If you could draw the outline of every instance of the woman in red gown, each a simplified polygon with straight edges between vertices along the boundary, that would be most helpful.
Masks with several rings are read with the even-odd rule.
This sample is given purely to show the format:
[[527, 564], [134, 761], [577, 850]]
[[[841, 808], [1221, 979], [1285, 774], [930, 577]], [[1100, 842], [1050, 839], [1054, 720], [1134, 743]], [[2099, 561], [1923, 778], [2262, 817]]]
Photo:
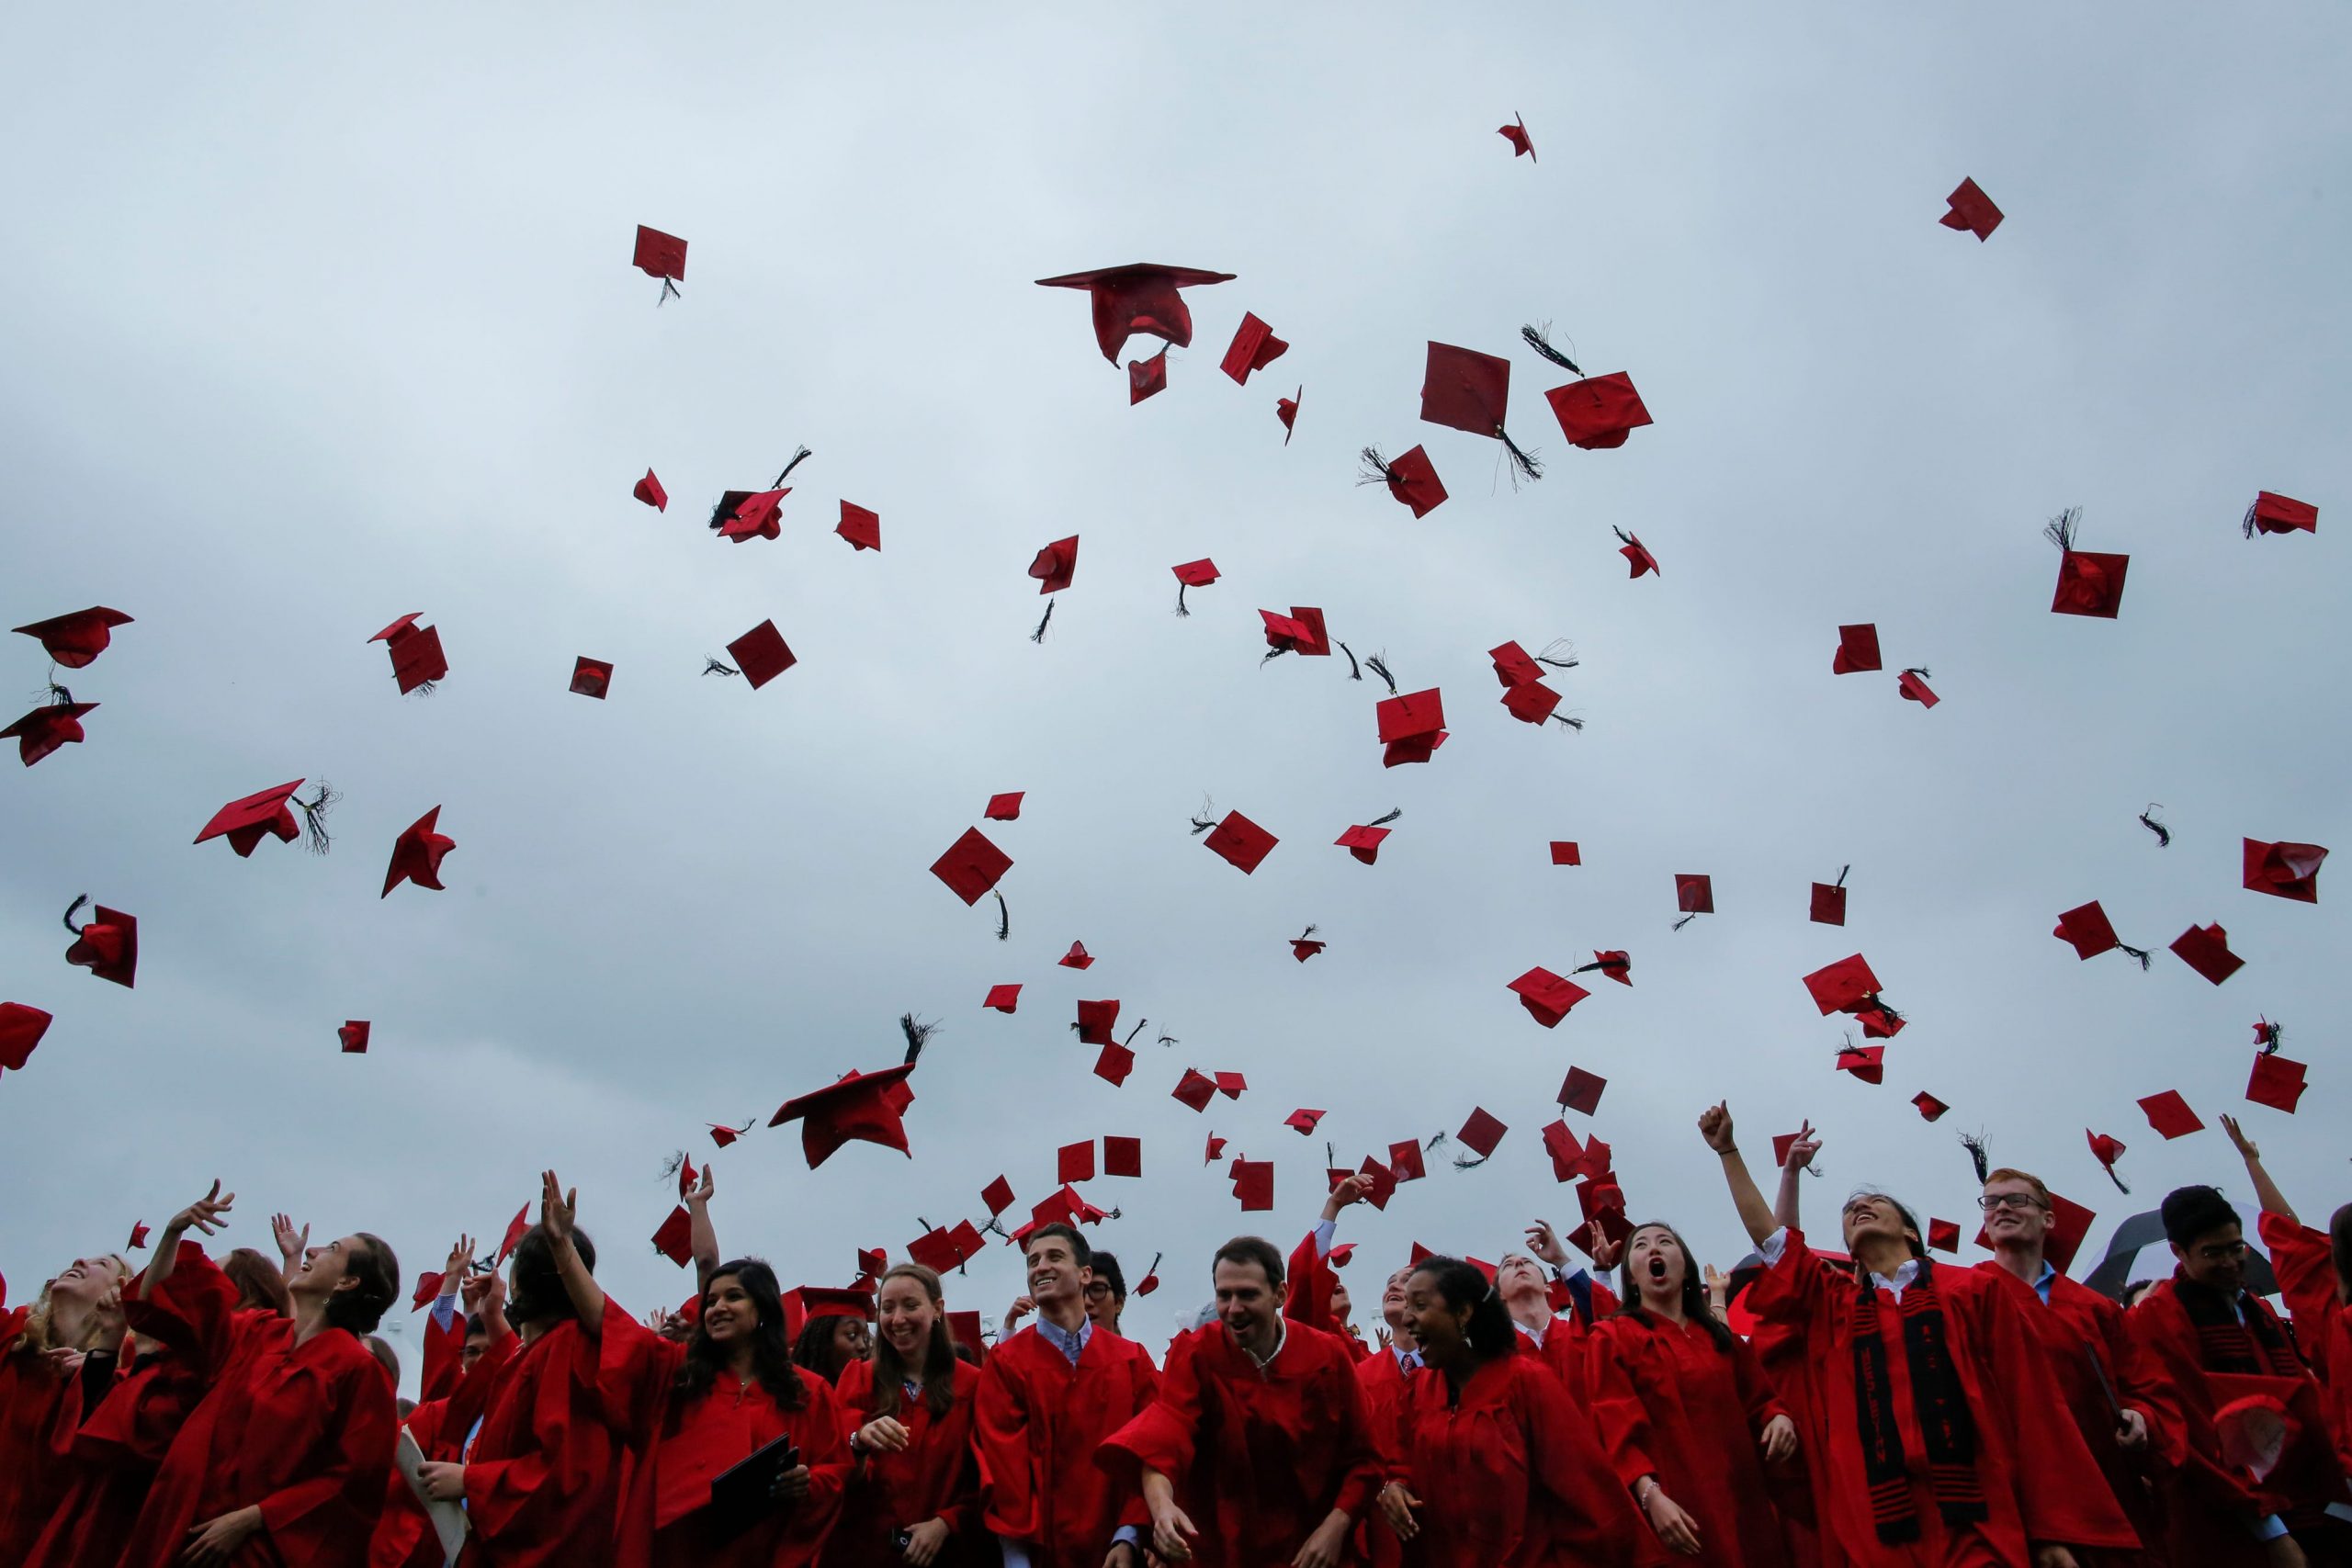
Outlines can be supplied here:
[[[109, 1332], [98, 1304], [128, 1281], [131, 1271], [119, 1256], [104, 1255], [77, 1259], [47, 1284], [32, 1306], [0, 1313], [0, 1563], [22, 1563], [35, 1540], [48, 1523], [70, 1478], [70, 1464], [49, 1448], [49, 1435], [72, 1382], [64, 1364], [73, 1355], [97, 1348]], [[119, 1323], [109, 1331], [119, 1339]]]
[[1790, 1560], [1766, 1482], [1762, 1461], [1786, 1460], [1797, 1450], [1795, 1424], [1775, 1397], [1754, 1352], [1715, 1317], [1686, 1247], [1672, 1227], [1652, 1222], [1634, 1230], [1619, 1280], [1623, 1307], [1594, 1326], [1588, 1347], [1590, 1407], [1617, 1474], [1666, 1548], [1712, 1568], [1785, 1568]]
[[1418, 1542], [1423, 1568], [1585, 1568], [1635, 1562], [1650, 1545], [1625, 1490], [1617, 1484], [1588, 1420], [1560, 1380], [1518, 1347], [1519, 1332], [1481, 1271], [1458, 1258], [1430, 1258], [1419, 1264], [1408, 1283], [1408, 1309], [1426, 1371], [1413, 1380], [1402, 1408], [1402, 1453], [1390, 1457], [1391, 1479], [1379, 1498], [1387, 1523], [1408, 1542]]
[[836, 1393], [855, 1464], [826, 1560], [831, 1568], [938, 1568], [969, 1562], [981, 1535], [977, 1460], [971, 1443], [973, 1404], [980, 1371], [956, 1359], [938, 1274], [927, 1267], [908, 1262], [889, 1269], [880, 1280], [876, 1304], [878, 1325], [871, 1359], [845, 1364]]

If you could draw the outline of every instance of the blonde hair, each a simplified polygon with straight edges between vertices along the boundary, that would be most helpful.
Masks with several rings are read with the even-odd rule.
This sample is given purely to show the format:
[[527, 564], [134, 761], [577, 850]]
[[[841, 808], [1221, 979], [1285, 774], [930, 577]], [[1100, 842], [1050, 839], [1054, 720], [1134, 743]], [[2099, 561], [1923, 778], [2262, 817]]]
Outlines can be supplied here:
[[[52, 1322], [53, 1303], [49, 1284], [45, 1283], [30, 1311], [13, 1349], [17, 1352], [38, 1355], [55, 1348], [87, 1350], [95, 1341], [96, 1322], [85, 1329], [84, 1338], [91, 1343], [67, 1345], [55, 1338]], [[127, 1282], [135, 1272], [119, 1254], [101, 1254], [96, 1260], [113, 1265], [119, 1274], [119, 1282]]]

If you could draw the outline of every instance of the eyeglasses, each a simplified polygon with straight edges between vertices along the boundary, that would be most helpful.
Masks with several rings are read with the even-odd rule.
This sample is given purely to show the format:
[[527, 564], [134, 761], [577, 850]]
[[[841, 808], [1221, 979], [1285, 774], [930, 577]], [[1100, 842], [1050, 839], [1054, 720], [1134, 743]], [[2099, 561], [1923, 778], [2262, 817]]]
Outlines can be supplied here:
[[1109, 1283], [1104, 1281], [1094, 1281], [1086, 1285], [1084, 1294], [1088, 1300], [1101, 1300], [1109, 1299], [1114, 1293], [1113, 1289]]
[[2029, 1208], [2048, 1206], [2031, 1193], [2003, 1193], [1980, 1196], [1978, 1202], [1980, 1209], [1988, 1213], [2003, 1209], [2022, 1211]]
[[2246, 1251], [2246, 1243], [2242, 1239], [2235, 1242], [2198, 1247], [2195, 1250], [2199, 1258], [2205, 1261], [2216, 1263], [2235, 1260], [2243, 1258]]

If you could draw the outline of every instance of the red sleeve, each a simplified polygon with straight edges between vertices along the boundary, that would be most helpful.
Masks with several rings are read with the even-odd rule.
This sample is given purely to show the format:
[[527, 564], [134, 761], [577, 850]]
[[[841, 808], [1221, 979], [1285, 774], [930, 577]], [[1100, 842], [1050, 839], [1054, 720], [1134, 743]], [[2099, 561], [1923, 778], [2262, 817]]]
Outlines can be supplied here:
[[1182, 1482], [1192, 1470], [1204, 1406], [1198, 1362], [1199, 1333], [1180, 1336], [1170, 1346], [1166, 1371], [1159, 1375], [1157, 1393], [1142, 1411], [1103, 1440], [1094, 1455], [1095, 1464], [1128, 1489], [1140, 1489], [1142, 1469], [1153, 1470], [1174, 1482]]
[[615, 1466], [612, 1436], [596, 1396], [600, 1346], [569, 1322], [548, 1331], [499, 1384], [492, 1425], [504, 1421], [509, 1402], [528, 1401], [528, 1408], [515, 1412], [514, 1423], [529, 1440], [514, 1454], [470, 1460], [464, 1468], [464, 1501], [474, 1528], [490, 1542], [556, 1540], [571, 1528], [585, 1501], [611, 1484]]
[[2107, 1366], [2112, 1369], [2118, 1403], [2142, 1412], [2149, 1429], [2149, 1463], [2165, 1471], [2175, 1470], [2186, 1461], [2187, 1450], [2180, 1394], [2161, 1361], [2134, 1337], [2122, 1309], [2102, 1296], [2098, 1299], [2095, 1332]]
[[510, 1331], [492, 1339], [472, 1368], [462, 1370], [455, 1387], [447, 1398], [436, 1433], [447, 1438], [452, 1446], [460, 1443], [484, 1416], [501, 1381], [502, 1371], [511, 1365], [519, 1349], [519, 1337]]
[[1337, 1277], [1327, 1258], [1319, 1253], [1315, 1234], [1310, 1232], [1289, 1257], [1283, 1313], [1286, 1317], [1321, 1330], [1334, 1330], [1332, 1294]]
[[2141, 1351], [2177, 1393], [2180, 1416], [2179, 1505], [2218, 1512], [2249, 1528], [2272, 1510], [2272, 1500], [2251, 1485], [2245, 1473], [2228, 1464], [2222, 1457], [2211, 1385], [2202, 1366], [2197, 1332], [2173, 1297], [2168, 1281], [2160, 1285], [2125, 1315], [2126, 1330]]
[[[651, 1447], [660, 1429], [670, 1390], [684, 1357], [684, 1347], [664, 1338], [623, 1312], [607, 1296], [598, 1332], [587, 1347], [594, 1359], [592, 1386], [606, 1424], [629, 1445], [642, 1452]], [[845, 1439], [845, 1434], [835, 1432], [835, 1439]], [[838, 1426], [837, 1404], [833, 1423]]]
[[1791, 1415], [1780, 1399], [1753, 1348], [1745, 1341], [1734, 1336], [1730, 1350], [1736, 1386], [1751, 1437], [1760, 1439], [1763, 1429], [1775, 1417]]
[[[2062, 1386], [2030, 1320], [2006, 1284], [1977, 1275], [1967, 1292], [1953, 1289], [1953, 1306], [1967, 1303], [1973, 1345], [1981, 1363], [1975, 1370], [1975, 1404], [1989, 1416], [1987, 1440], [2008, 1446], [2021, 1521], [2030, 1542], [2124, 1551], [2140, 1551], [2139, 1538], [2122, 1513], [2063, 1400], [2029, 1394]], [[1963, 1271], [1939, 1269], [1938, 1282]]]
[[165, 1347], [170, 1352], [186, 1358], [208, 1378], [216, 1377], [228, 1361], [238, 1335], [238, 1290], [196, 1243], [184, 1240], [179, 1244], [172, 1271], [152, 1293], [143, 1292], [144, 1272], [126, 1285], [121, 1294], [126, 1322], [133, 1332]]
[[[1587, 1404], [1608, 1461], [1619, 1481], [1630, 1489], [1644, 1476], [1657, 1473], [1657, 1466], [1650, 1452], [1653, 1438], [1648, 1414], [1621, 1358], [1621, 1339], [1632, 1342], [1641, 1330], [1629, 1326], [1601, 1328], [1591, 1335], [1587, 1346]], [[1634, 1343], [1623, 1345], [1624, 1354], [1638, 1353]]]
[[[1151, 1406], [1158, 1399], [1163, 1381], [1160, 1371], [1139, 1345], [1125, 1341], [1130, 1354], [1130, 1377], [1134, 1393], [1135, 1413], [1138, 1415]], [[1134, 1526], [1149, 1535], [1150, 1517], [1138, 1487], [1125, 1490], [1117, 1522], [1121, 1526]]]
[[974, 1404], [980, 1373], [959, 1360], [956, 1366], [955, 1400], [947, 1415], [935, 1418], [933, 1441], [940, 1450], [933, 1462], [947, 1470], [954, 1479], [947, 1484], [945, 1500], [938, 1515], [956, 1536], [967, 1536], [980, 1529], [982, 1521], [978, 1467], [972, 1446]]
[[1635, 1517], [1628, 1492], [1614, 1483], [1611, 1468], [1587, 1422], [1579, 1418], [1564, 1388], [1529, 1365], [1518, 1381], [1516, 1397], [1526, 1437], [1531, 1485], [1549, 1495], [1554, 1501], [1555, 1542], [1573, 1561], [1599, 1563], [1631, 1561], [1648, 1534]]
[[804, 1388], [809, 1400], [807, 1439], [801, 1443], [802, 1460], [810, 1471], [810, 1490], [793, 1524], [793, 1533], [804, 1535], [829, 1531], [839, 1510], [853, 1463], [843, 1429], [841, 1406], [833, 1388], [814, 1373], [800, 1368]]
[[1013, 1370], [1020, 1342], [1016, 1336], [1001, 1343], [984, 1366], [975, 1401], [973, 1438], [985, 1503], [983, 1520], [994, 1533], [1022, 1540], [1036, 1540], [1040, 1527], [1035, 1465], [1030, 1440], [1029, 1391], [1024, 1379]]
[[1835, 1269], [1811, 1251], [1801, 1230], [1789, 1227], [1779, 1260], [1762, 1271], [1746, 1295], [1749, 1308], [1763, 1321], [1801, 1325], [1808, 1322], [1824, 1303], [1826, 1292], [1837, 1276]]
[[1596, 1275], [1591, 1281], [1590, 1294], [1593, 1321], [1597, 1323], [1612, 1316], [1621, 1310], [1622, 1302], [1601, 1279]]
[[454, 1390], [463, 1371], [462, 1354], [467, 1333], [466, 1315], [461, 1310], [453, 1312], [448, 1326], [445, 1329], [428, 1314], [424, 1325], [420, 1393], [423, 1402], [445, 1398]]
[[2312, 1371], [2324, 1381], [2330, 1379], [2328, 1325], [2339, 1310], [2329, 1236], [2265, 1210], [2258, 1217], [2257, 1231], [2271, 1261], [2297, 1332], [2297, 1344]]
[[330, 1562], [346, 1554], [351, 1540], [366, 1541], [381, 1509], [397, 1430], [393, 1388], [382, 1369], [355, 1337], [326, 1389], [334, 1404], [310, 1474], [261, 1498], [258, 1507], [277, 1553], [287, 1562]]

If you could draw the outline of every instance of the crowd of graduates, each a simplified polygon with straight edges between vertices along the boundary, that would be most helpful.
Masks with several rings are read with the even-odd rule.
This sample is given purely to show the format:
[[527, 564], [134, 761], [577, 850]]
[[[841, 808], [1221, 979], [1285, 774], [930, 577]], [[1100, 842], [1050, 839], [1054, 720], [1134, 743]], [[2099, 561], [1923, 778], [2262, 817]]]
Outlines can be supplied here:
[[1932, 1261], [1915, 1216], [1893, 1195], [1857, 1191], [1838, 1213], [1839, 1252], [1809, 1242], [1797, 1210], [1819, 1138], [1799, 1134], [1769, 1201], [1750, 1177], [1724, 1105], [1698, 1120], [1756, 1253], [1729, 1277], [1701, 1267], [1668, 1223], [1597, 1244], [1595, 1280], [1543, 1222], [1498, 1265], [1423, 1255], [1387, 1276], [1371, 1343], [1355, 1333], [1335, 1233], [1362, 1180], [1342, 1181], [1294, 1249], [1238, 1235], [1207, 1260], [1212, 1305], [1155, 1360], [1118, 1331], [1127, 1287], [1117, 1260], [1061, 1223], [1020, 1232], [1028, 1284], [990, 1346], [928, 1267], [876, 1258], [853, 1289], [785, 1289], [767, 1261], [721, 1255], [707, 1170], [687, 1196], [697, 1294], [639, 1320], [603, 1293], [575, 1194], [547, 1172], [537, 1217], [496, 1267], [463, 1237], [414, 1295], [432, 1303], [420, 1404], [398, 1399], [395, 1356], [373, 1331], [404, 1292], [391, 1247], [368, 1231], [314, 1245], [285, 1214], [272, 1220], [281, 1262], [247, 1248], [208, 1256], [235, 1201], [218, 1185], [169, 1221], [139, 1271], [116, 1254], [78, 1258], [0, 1323], [0, 1563], [53, 1568], [202, 1563], [397, 1568], [461, 1565], [762, 1565], [765, 1568], [1135, 1568], [1193, 1562], [1216, 1568], [1503, 1568], [1693, 1562], [1745, 1568], [1837, 1565], [2295, 1564], [2352, 1562], [2352, 1203], [2322, 1232], [2305, 1227], [2235, 1122], [2224, 1118], [2260, 1206], [2256, 1223], [2291, 1318], [2247, 1289], [2243, 1217], [2216, 1187], [2177, 1189], [2161, 1205], [2176, 1269], [2120, 1304], [2073, 1281], [2046, 1258], [2055, 1211], [2042, 1181], [2015, 1168], [1986, 1170], [1980, 1205], [1994, 1258], [1973, 1268]]

